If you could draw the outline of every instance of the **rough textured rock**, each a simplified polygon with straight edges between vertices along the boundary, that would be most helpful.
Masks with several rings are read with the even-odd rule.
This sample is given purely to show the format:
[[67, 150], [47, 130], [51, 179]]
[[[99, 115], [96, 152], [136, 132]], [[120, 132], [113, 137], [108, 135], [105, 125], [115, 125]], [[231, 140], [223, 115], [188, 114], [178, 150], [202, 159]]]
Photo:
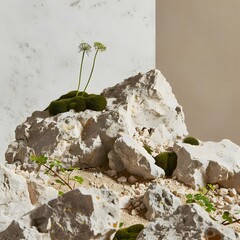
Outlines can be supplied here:
[[190, 186], [193, 187], [199, 186], [202, 187], [206, 185], [206, 183], [218, 183], [223, 186], [229, 188], [234, 188], [240, 193], [240, 157], [240, 147], [229, 140], [226, 139], [219, 142], [204, 142], [198, 146], [194, 146], [189, 144], [181, 143], [176, 143], [174, 146], [174, 150], [178, 157], [178, 162], [177, 167], [173, 174], [177, 180], [181, 181]]
[[131, 138], [127, 135], [124, 135], [116, 140], [114, 146], [114, 150], [110, 151], [109, 156], [109, 166], [113, 169], [119, 172], [126, 169], [131, 173], [136, 175], [141, 176], [146, 179], [152, 179], [156, 177], [163, 176], [165, 175], [164, 170], [156, 165], [155, 166], [155, 161], [153, 157], [149, 154], [147, 152], [144, 148]]
[[[7, 167], [3, 165], [0, 165], [0, 227], [0, 231], [2, 231], [14, 220], [20, 219], [24, 215], [35, 207], [45, 203], [57, 197], [57, 190], [51, 187], [45, 185], [40, 179], [38, 181], [36, 174], [34, 173], [19, 172], [17, 175], [15, 170], [12, 165], [12, 169]], [[27, 178], [24, 174], [29, 176]]]
[[45, 240], [49, 240], [50, 238], [49, 234], [46, 233], [46, 234], [39, 233], [35, 227], [31, 227], [28, 223], [28, 221], [19, 220], [18, 222], [14, 220], [5, 231], [1, 232], [0, 233], [0, 239], [3, 240]]
[[47, 111], [36, 112], [16, 129], [16, 141], [10, 145], [6, 153], [6, 159], [8, 163], [19, 162], [26, 168], [31, 168], [31, 162], [29, 162], [29, 156], [33, 154], [38, 155], [44, 154], [52, 158], [58, 158], [67, 165], [86, 167], [92, 167], [101, 166], [108, 163], [108, 155], [110, 151], [114, 149], [116, 139], [123, 135], [127, 135], [135, 140], [141, 145], [145, 144], [151, 147], [154, 151], [158, 152], [167, 147], [172, 146], [175, 140], [180, 139], [187, 135], [182, 108], [177, 102], [170, 86], [162, 75], [159, 70], [153, 70], [143, 74], [138, 74], [113, 87], [104, 90], [102, 94], [107, 98], [108, 105], [106, 110], [101, 112], [96, 112], [89, 110], [78, 113], [71, 111], [50, 118]]
[[[114, 225], [119, 221], [120, 213], [119, 204], [117, 196], [113, 191], [102, 189], [87, 188], [81, 187], [81, 188], [73, 190], [33, 210], [18, 221], [13, 221], [9, 227], [4, 232], [0, 233], [0, 240], [2, 236], [11, 236], [11, 234], [16, 233], [20, 236], [30, 236], [30, 234], [36, 234], [36, 228], [37, 230], [37, 234], [42, 233], [42, 236], [47, 237], [44, 239], [77, 239], [81, 240], [92, 239], [109, 239], [115, 229]], [[43, 234], [45, 233], [49, 233], [49, 235]], [[30, 238], [22, 238], [26, 240]]]
[[171, 239], [178, 240], [193, 240], [191, 239], [200, 240], [204, 239], [208, 240], [212, 239], [221, 240], [235, 240], [240, 239], [239, 233], [234, 232], [234, 230], [217, 223], [212, 220], [207, 213], [203, 208], [196, 204], [187, 205], [179, 206], [175, 212], [171, 216], [161, 218], [157, 218], [155, 221], [151, 223], [138, 234], [137, 240], [157, 240], [162, 239], [171, 240]]
[[166, 187], [161, 186], [157, 184], [152, 184], [147, 190], [145, 194], [144, 193], [143, 202], [147, 210], [146, 214], [145, 215], [148, 220], [152, 220], [156, 218], [158, 218], [165, 217], [170, 215], [182, 204], [180, 199], [171, 193], [169, 189]]
[[15, 219], [22, 217], [22, 215], [33, 209], [33, 205], [31, 203], [28, 190], [27, 182], [25, 178], [19, 175], [15, 174], [15, 171], [7, 168], [0, 164], [0, 222], [0, 231], [2, 231]]

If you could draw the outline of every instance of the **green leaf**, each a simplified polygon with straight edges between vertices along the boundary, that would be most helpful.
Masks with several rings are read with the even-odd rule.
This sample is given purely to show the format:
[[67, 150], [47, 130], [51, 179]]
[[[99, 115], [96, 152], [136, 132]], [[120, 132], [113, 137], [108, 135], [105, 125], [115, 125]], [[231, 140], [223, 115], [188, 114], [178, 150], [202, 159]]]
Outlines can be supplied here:
[[203, 196], [202, 194], [198, 193], [194, 195], [194, 198], [197, 200], [202, 200]]
[[121, 222], [119, 224], [119, 228], [122, 228], [124, 224], [125, 223]]
[[187, 193], [186, 198], [190, 200], [191, 198], [192, 200], [193, 196], [192, 194], [188, 194]]
[[61, 191], [58, 191], [58, 195], [61, 196], [65, 193]]
[[48, 158], [43, 155], [39, 156], [39, 157], [32, 155], [31, 157], [30, 155], [30, 160], [34, 161], [35, 162], [40, 165], [46, 164], [48, 159]]
[[70, 167], [65, 170], [70, 171], [78, 170], [81, 168], [78, 167]]
[[207, 187], [213, 191], [214, 189], [215, 191], [215, 186], [214, 186], [211, 184], [207, 184]]
[[64, 182], [59, 179], [56, 179], [55, 182], [61, 184], [62, 185], [66, 185]]
[[74, 178], [73, 179], [79, 183], [82, 184], [84, 180], [82, 177], [78, 176], [74, 176]]
[[233, 221], [231, 216], [229, 212], [228, 211], [224, 211], [224, 212], [222, 216], [223, 219], [230, 223]]

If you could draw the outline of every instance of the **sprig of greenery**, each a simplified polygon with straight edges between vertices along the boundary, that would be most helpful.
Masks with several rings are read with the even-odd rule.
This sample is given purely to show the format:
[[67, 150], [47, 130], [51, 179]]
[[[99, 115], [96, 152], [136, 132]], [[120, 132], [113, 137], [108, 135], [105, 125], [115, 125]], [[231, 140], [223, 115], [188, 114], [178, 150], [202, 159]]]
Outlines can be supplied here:
[[94, 47], [96, 51], [94, 57], [91, 71], [86, 85], [83, 91], [82, 96], [83, 96], [86, 91], [87, 88], [90, 82], [93, 72], [95, 65], [97, 55], [99, 51], [101, 52], [106, 51], [106, 45], [105, 47], [102, 43], [98, 42], [95, 42], [94, 45]]
[[[203, 207], [210, 215], [211, 218], [216, 221], [216, 219], [210, 214], [213, 213], [216, 211], [216, 208], [210, 200], [207, 195], [208, 195], [210, 191], [214, 191], [215, 189], [215, 187], [211, 184], [207, 184], [207, 185], [199, 190], [199, 193], [194, 194], [187, 194], [185, 195], [187, 200], [185, 201], [188, 203], [196, 203]], [[232, 224], [235, 223], [240, 223], [240, 219], [238, 219], [228, 211], [224, 211], [225, 212], [222, 215], [223, 222], [222, 220], [221, 224], [226, 225]]]
[[[84, 180], [83, 179], [83, 178], [79, 176], [75, 176], [72, 178], [70, 178], [71, 175], [74, 170], [78, 170], [80, 168], [72, 168], [74, 167], [67, 168], [67, 169], [62, 166], [62, 162], [58, 160], [54, 159], [52, 160], [48, 159], [45, 155], [37, 156], [32, 155], [30, 158], [33, 162], [37, 163], [39, 166], [38, 170], [40, 170], [41, 166], [45, 167], [45, 171], [44, 172], [45, 174], [49, 174], [53, 176], [55, 176], [58, 178], [54, 181], [59, 184], [61, 185], [59, 186], [66, 186], [71, 190], [73, 190], [75, 188], [75, 184], [76, 182], [80, 184], [82, 184]], [[66, 173], [64, 172], [68, 172], [67, 180], [66, 180], [59, 174], [62, 173]], [[70, 185], [70, 181], [74, 181], [74, 182], [73, 186]], [[65, 194], [61, 191], [59, 191], [59, 195]]]
[[188, 194], [186, 195], [187, 201], [185, 202], [190, 203], [196, 203], [203, 207], [208, 213], [214, 212], [216, 209], [209, 199], [209, 198], [204, 195], [200, 194], [202, 193], [198, 193], [193, 195], [192, 194]]

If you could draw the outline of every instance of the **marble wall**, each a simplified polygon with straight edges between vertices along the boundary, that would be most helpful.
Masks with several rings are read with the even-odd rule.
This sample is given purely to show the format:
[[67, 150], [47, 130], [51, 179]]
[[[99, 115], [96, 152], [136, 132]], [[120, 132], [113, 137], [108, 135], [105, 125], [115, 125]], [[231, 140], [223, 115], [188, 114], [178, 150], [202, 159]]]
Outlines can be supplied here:
[[[1, 65], [0, 78], [0, 104], [1, 108], [0, 123], [0, 161], [4, 159], [4, 154], [8, 145], [14, 138], [14, 131], [17, 125], [23, 122], [33, 111], [44, 109], [51, 100], [68, 91], [75, 89], [77, 85], [81, 56], [78, 52], [78, 46], [80, 42], [85, 41], [92, 43], [96, 41], [102, 41], [107, 47], [107, 51], [98, 56], [92, 83], [89, 87], [89, 92], [99, 93], [103, 88], [113, 85], [134, 74], [147, 71], [155, 67], [155, 0], [59, 0], [55, 1], [49, 0], [1, 0], [0, 7], [0, 27], [1, 31], [0, 46], [0, 61]], [[88, 77], [93, 54], [86, 59], [83, 80]]]

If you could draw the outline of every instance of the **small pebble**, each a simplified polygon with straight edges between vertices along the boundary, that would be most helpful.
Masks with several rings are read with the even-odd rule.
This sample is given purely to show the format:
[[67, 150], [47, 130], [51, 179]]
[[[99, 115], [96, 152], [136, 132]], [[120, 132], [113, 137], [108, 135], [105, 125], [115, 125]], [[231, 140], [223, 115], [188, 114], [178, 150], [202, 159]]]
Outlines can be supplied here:
[[226, 201], [226, 202], [230, 204], [234, 202], [234, 199], [231, 197], [227, 195], [222, 198]]
[[132, 209], [131, 214], [132, 216], [136, 216], [138, 213], [138, 211], [136, 209]]
[[222, 195], [227, 195], [228, 193], [228, 189], [224, 188], [221, 188], [219, 191], [219, 195], [224, 196]]
[[232, 198], [233, 197], [237, 195], [237, 191], [233, 188], [231, 189], [229, 189], [229, 194]]
[[116, 170], [109, 170], [105, 172], [107, 173], [107, 174], [112, 177], [116, 176], [117, 174]]
[[126, 183], [127, 182], [127, 178], [124, 176], [122, 176], [118, 178], [117, 181], [122, 183]]
[[133, 184], [137, 182], [139, 180], [132, 175], [128, 178], [128, 182], [131, 184]]
[[216, 205], [218, 208], [223, 208], [224, 207], [224, 203], [222, 202], [217, 202]]
[[140, 195], [141, 193], [142, 192], [138, 189], [137, 189], [134, 191], [136, 195]]
[[139, 209], [145, 209], [145, 206], [142, 202], [139, 207], [141, 208]]
[[140, 190], [141, 189], [142, 190], [146, 188], [147, 187], [143, 184], [141, 182], [138, 186]]

